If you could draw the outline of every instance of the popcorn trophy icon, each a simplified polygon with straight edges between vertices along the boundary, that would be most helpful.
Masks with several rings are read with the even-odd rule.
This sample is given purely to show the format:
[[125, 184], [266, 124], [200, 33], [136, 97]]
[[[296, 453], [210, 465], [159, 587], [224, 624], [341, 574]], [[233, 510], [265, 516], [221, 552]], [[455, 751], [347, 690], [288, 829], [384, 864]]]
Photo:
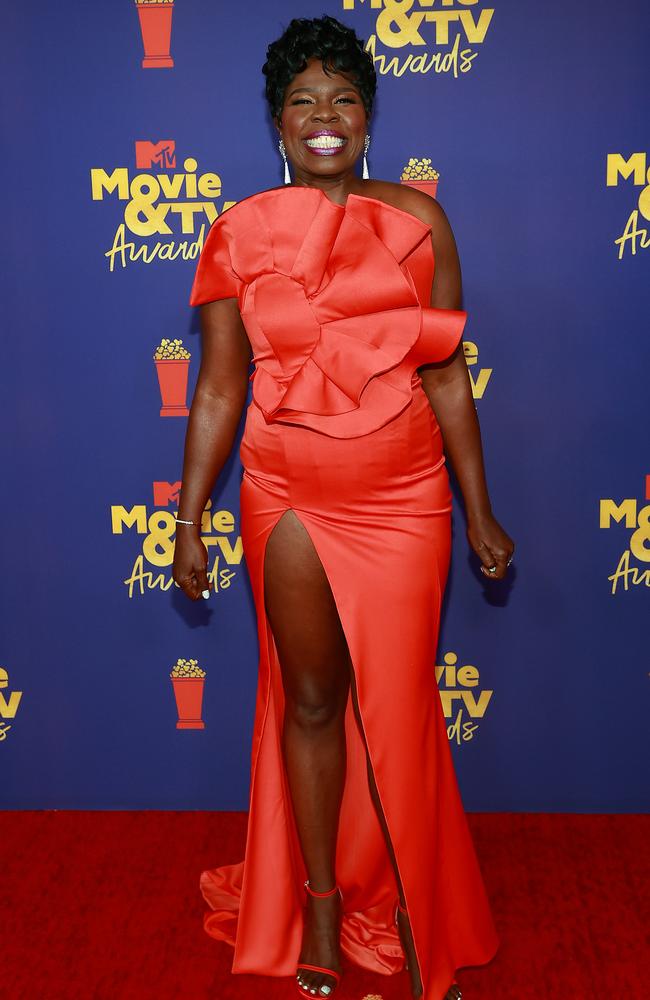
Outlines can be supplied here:
[[170, 49], [173, 5], [173, 0], [135, 0], [138, 13], [143, 44], [145, 54], [142, 63], [142, 68], [168, 68], [174, 66], [174, 61], [170, 54]]
[[178, 718], [176, 725], [176, 729], [205, 729], [205, 724], [201, 717], [205, 672], [198, 667], [198, 661], [194, 659], [187, 660], [179, 657], [170, 673], [176, 702]]
[[407, 165], [403, 170], [400, 176], [400, 183], [422, 190], [434, 198], [436, 197], [439, 176], [439, 172], [431, 167], [431, 158], [424, 158], [419, 160], [415, 158], [410, 158]]
[[176, 339], [172, 341], [163, 337], [153, 356], [155, 362], [162, 401], [160, 412], [160, 417], [175, 416], [187, 416], [190, 412], [186, 404], [190, 354], [182, 345], [182, 340]]

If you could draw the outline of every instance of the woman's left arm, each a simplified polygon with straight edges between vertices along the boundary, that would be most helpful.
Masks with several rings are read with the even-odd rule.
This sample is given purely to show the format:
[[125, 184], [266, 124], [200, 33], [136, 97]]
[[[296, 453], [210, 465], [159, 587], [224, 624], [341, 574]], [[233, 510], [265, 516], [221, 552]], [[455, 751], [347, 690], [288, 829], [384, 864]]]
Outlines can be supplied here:
[[[490, 579], [504, 578], [514, 550], [514, 543], [493, 515], [487, 487], [479, 422], [462, 342], [445, 362], [425, 365], [418, 369], [424, 389], [441, 430], [445, 453], [450, 460], [462, 493], [467, 520], [467, 535], [469, 543], [481, 561], [481, 572]], [[437, 202], [428, 198], [424, 214], [418, 213], [432, 228], [435, 267], [430, 306], [448, 309], [461, 309], [462, 293], [461, 272], [455, 240], [445, 213]], [[497, 571], [489, 573], [489, 567], [495, 567]]]

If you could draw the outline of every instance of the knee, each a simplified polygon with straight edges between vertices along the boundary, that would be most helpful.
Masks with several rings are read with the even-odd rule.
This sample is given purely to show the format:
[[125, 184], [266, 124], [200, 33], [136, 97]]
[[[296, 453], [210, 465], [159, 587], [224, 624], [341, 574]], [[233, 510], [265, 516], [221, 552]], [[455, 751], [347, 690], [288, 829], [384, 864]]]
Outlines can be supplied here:
[[344, 713], [344, 700], [339, 692], [317, 696], [294, 695], [286, 698], [286, 715], [290, 722], [307, 733], [315, 733], [341, 721]]

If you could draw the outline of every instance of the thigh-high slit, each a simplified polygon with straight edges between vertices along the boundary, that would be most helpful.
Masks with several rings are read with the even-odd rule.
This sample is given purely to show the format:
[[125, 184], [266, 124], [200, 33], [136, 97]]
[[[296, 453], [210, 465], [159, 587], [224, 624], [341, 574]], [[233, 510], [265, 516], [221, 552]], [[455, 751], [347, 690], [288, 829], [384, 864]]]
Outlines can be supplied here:
[[293, 977], [301, 944], [305, 872], [281, 749], [284, 698], [278, 653], [264, 606], [264, 563], [267, 540], [284, 512], [292, 509], [309, 535], [328, 580], [348, 647], [362, 725], [358, 725], [350, 696], [345, 709], [346, 771], [336, 846], [336, 877], [344, 898], [341, 943], [344, 958], [383, 975], [403, 969], [404, 959], [394, 918], [396, 883], [387, 845], [371, 796], [367, 768], [371, 767], [403, 889], [426, 1000], [442, 1000], [459, 967], [488, 962], [499, 945], [457, 785], [434, 669], [441, 602], [449, 566], [451, 497], [439, 429], [422, 388], [414, 384], [412, 405], [388, 424], [364, 438], [336, 440], [304, 427], [266, 423], [256, 406], [250, 405], [240, 451], [244, 471], [241, 488], [242, 541], [257, 614], [259, 667], [251, 757], [249, 816], [244, 860], [203, 872], [200, 887], [211, 909], [204, 922], [207, 933], [234, 946], [232, 972]]

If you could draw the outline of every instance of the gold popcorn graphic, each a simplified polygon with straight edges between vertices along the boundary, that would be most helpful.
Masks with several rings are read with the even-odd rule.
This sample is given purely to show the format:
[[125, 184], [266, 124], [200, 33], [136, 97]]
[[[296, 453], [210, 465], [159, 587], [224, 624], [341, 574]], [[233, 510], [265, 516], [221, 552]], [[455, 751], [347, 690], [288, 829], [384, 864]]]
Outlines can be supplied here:
[[140, 26], [144, 49], [143, 68], [170, 68], [174, 66], [174, 61], [170, 54], [171, 30], [172, 26], [173, 0], [135, 0]]
[[176, 678], [183, 677], [197, 677], [202, 678], [206, 676], [206, 672], [198, 667], [198, 661], [195, 659], [187, 659], [179, 658], [173, 667], [169, 677]]
[[182, 346], [182, 340], [163, 338], [154, 353], [153, 357], [156, 367], [162, 402], [159, 416], [186, 416], [190, 413], [186, 403], [189, 368], [190, 352]]
[[201, 718], [205, 671], [200, 668], [196, 659], [189, 659], [179, 658], [173, 666], [170, 673], [176, 702], [178, 718], [176, 725], [176, 729], [205, 729], [205, 724]]
[[430, 158], [426, 158], [419, 159], [412, 157], [402, 171], [399, 182], [424, 191], [432, 197], [436, 197], [437, 188], [439, 177], [439, 172], [432, 168]]
[[182, 340], [178, 339], [170, 340], [167, 338], [163, 338], [160, 344], [156, 349], [154, 356], [154, 360], [158, 360], [189, 359], [191, 356], [187, 349], [182, 346]]

